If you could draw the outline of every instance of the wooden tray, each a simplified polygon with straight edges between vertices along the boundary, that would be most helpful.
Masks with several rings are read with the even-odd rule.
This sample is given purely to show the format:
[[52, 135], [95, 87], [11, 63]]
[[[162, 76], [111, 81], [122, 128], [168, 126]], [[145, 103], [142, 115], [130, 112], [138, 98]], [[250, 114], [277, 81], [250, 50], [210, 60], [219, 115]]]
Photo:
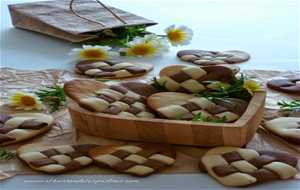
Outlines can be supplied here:
[[70, 99], [69, 99], [67, 104], [74, 127], [80, 131], [92, 135], [116, 139], [125, 140], [145, 142], [162, 143], [213, 147], [218, 146], [236, 146], [241, 147], [247, 143], [255, 133], [263, 117], [266, 92], [257, 92], [253, 96], [245, 113], [234, 123], [214, 123], [204, 122], [182, 121], [161, 119], [137, 118], [128, 118], [100, 113], [94, 113], [79, 107], [77, 103]]

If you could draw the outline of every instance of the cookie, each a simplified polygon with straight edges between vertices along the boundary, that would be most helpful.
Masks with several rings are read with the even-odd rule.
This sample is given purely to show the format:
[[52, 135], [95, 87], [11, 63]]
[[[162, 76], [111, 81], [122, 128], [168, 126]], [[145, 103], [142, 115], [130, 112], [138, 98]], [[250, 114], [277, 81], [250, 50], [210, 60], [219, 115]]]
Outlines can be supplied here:
[[292, 178], [296, 175], [297, 171], [295, 168], [297, 164], [297, 159], [292, 155], [288, 153], [275, 151], [258, 151], [250, 149], [245, 149], [234, 147], [218, 147], [210, 150], [202, 157], [200, 162], [199, 167], [202, 172], [207, 172], [211, 176], [222, 184], [228, 186], [236, 186], [241, 187], [259, 184], [264, 183], [270, 181], [281, 179], [287, 179]]
[[95, 81], [89, 80], [72, 80], [74, 81], [67, 82], [64, 86], [64, 90], [68, 97], [74, 100], [78, 103], [80, 107], [93, 112], [97, 112], [127, 117], [134, 117], [151, 118], [156, 117], [146, 104], [147, 97], [158, 91], [150, 85], [142, 83], [134, 82], [125, 82], [118, 85], [113, 85], [109, 86], [103, 83]]
[[0, 114], [0, 146], [3, 146], [16, 143], [22, 141], [32, 138], [36, 136], [45, 132], [51, 128], [53, 120], [52, 116], [39, 113], [19, 113], [17, 114], [12, 114], [8, 115]]
[[98, 165], [102, 167], [109, 167], [116, 171], [142, 177], [158, 172], [169, 166], [173, 165], [175, 162], [176, 153], [174, 149], [170, 146], [165, 145], [149, 144], [143, 144], [139, 145], [113, 146], [105, 146], [96, 148], [91, 151], [89, 155], [93, 158], [94, 162]]
[[21, 147], [17, 150], [17, 154], [19, 158], [30, 166], [33, 170], [44, 172], [48, 174], [59, 174], [68, 172], [78, 170], [91, 164], [94, 161], [88, 156], [88, 152], [92, 149], [97, 147], [97, 145], [90, 144], [72, 145], [45, 145], [38, 143], [40, 144], [31, 144], [25, 145]]
[[300, 95], [300, 78], [296, 78], [294, 79], [286, 79], [272, 80], [267, 83], [267, 87], [268, 87], [274, 90], [291, 94], [295, 94]]
[[161, 116], [165, 118], [172, 119], [177, 119], [179, 118], [183, 120], [191, 120], [197, 115], [202, 119], [208, 119], [214, 121], [224, 118], [225, 122], [233, 122], [239, 119], [240, 117], [245, 111], [247, 109], [248, 103], [242, 100], [238, 99], [227, 99], [226, 101], [220, 100], [209, 100], [203, 97], [197, 97], [190, 95], [182, 93], [170, 92], [163, 92], [161, 93], [157, 93], [150, 96], [147, 101], [148, 105]]
[[281, 117], [268, 121], [264, 122], [263, 127], [272, 133], [292, 143], [299, 144], [300, 144], [300, 118], [294, 117]]
[[76, 64], [76, 66], [75, 70], [77, 73], [93, 77], [100, 78], [122, 78], [133, 77], [143, 75], [153, 69], [153, 65], [149, 64], [150, 63], [136, 62], [132, 62], [132, 63], [120, 61], [112, 60], [88, 60], [84, 61], [81, 61]]
[[168, 91], [174, 92], [197, 93], [203, 92], [203, 91], [207, 90], [208, 86], [207, 85], [207, 81], [218, 81], [226, 83], [233, 83], [234, 79], [233, 78], [234, 74], [233, 70], [227, 67], [223, 66], [216, 66], [198, 67], [194, 66], [176, 65], [166, 67], [160, 71], [159, 76], [158, 82], [166, 87]]
[[183, 61], [194, 63], [200, 65], [209, 65], [228, 64], [232, 64], [247, 61], [250, 57], [251, 56], [247, 53], [242, 51], [235, 50], [223, 51], [215, 51], [195, 50], [182, 50], [177, 53], [177, 57], [178, 57]]

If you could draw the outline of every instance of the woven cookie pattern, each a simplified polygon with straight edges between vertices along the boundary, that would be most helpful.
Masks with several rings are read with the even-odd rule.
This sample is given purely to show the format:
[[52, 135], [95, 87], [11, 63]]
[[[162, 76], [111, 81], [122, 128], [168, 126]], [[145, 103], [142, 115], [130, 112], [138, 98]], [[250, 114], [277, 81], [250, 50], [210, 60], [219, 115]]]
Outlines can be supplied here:
[[168, 151], [157, 148], [148, 148], [141, 146], [128, 145], [126, 146], [122, 146], [115, 149], [112, 153], [108, 154], [101, 154], [92, 158], [96, 161], [96, 164], [108, 166], [117, 171], [134, 175], [141, 176], [145, 176], [149, 175], [175, 163], [175, 156], [176, 156], [174, 151]]
[[121, 86], [113, 85], [109, 87], [94, 92], [99, 96], [95, 97], [89, 97], [81, 99], [80, 106], [89, 110], [99, 112], [115, 115], [130, 117], [134, 117], [153, 118], [154, 116], [146, 104], [147, 97], [140, 95]]
[[214, 102], [202, 97], [197, 97], [192, 99], [187, 100], [187, 103], [180, 105], [175, 105], [175, 104], [162, 107], [157, 109], [158, 112], [167, 118], [172, 119], [176, 119], [180, 116], [182, 120], [192, 120], [196, 115], [200, 115], [201, 119], [203, 119], [207, 118], [210, 120], [216, 120], [224, 117], [226, 122], [231, 122], [235, 121], [240, 117], [237, 112], [235, 113], [231, 111], [227, 107], [220, 105], [214, 103]]
[[295, 94], [299, 94], [300, 96], [300, 78], [296, 79], [281, 79], [269, 81], [267, 84], [268, 87], [275, 90], [281, 91], [287, 93]]
[[[36, 170], [44, 172], [51, 174], [58, 174], [67, 172], [77, 170], [86, 166], [92, 163], [92, 159], [88, 156], [88, 152], [93, 148], [97, 147], [96, 145], [84, 144], [82, 145], [68, 145], [54, 146], [41, 151], [25, 151], [19, 154], [18, 156], [27, 163], [31, 167]], [[38, 147], [38, 145], [35, 146]]]
[[210, 67], [203, 67], [203, 68], [191, 66], [187, 66], [177, 70], [175, 70], [164, 75], [160, 75], [158, 81], [166, 87], [169, 91], [174, 92], [178, 92], [199, 93], [205, 91], [209, 86], [203, 82], [208, 81], [220, 81], [229, 83], [233, 81], [232, 77], [234, 72], [229, 68], [220, 66]]
[[14, 141], [20, 138], [24, 138], [29, 135], [29, 131], [27, 130], [38, 130], [48, 126], [48, 123], [42, 122], [35, 119], [30, 118], [26, 117], [11, 117], [7, 115], [0, 115], [0, 145], [4, 143], [7, 143], [11, 141]]
[[224, 52], [212, 51], [192, 50], [185, 50], [178, 52], [177, 56], [182, 60], [185, 61], [190, 62], [201, 65], [207, 65], [226, 64], [231, 64], [241, 62], [246, 60], [249, 58], [242, 57], [237, 55], [233, 53], [231, 54], [229, 51], [228, 53]]
[[94, 61], [85, 61], [79, 62], [76, 66], [77, 72], [80, 73], [90, 76], [96, 77], [113, 78], [119, 78], [130, 77], [144, 74], [148, 71], [146, 69], [128, 62], [100, 60], [96, 62]]
[[297, 172], [295, 168], [294, 168], [297, 164], [297, 159], [286, 153], [282, 153], [267, 151], [257, 151], [249, 149], [238, 149], [234, 151], [218, 154], [205, 155], [202, 159], [202, 163], [208, 172], [212, 176], [225, 185], [232, 186], [246, 186], [250, 185], [263, 183], [269, 181], [279, 179], [288, 179], [293, 177]]

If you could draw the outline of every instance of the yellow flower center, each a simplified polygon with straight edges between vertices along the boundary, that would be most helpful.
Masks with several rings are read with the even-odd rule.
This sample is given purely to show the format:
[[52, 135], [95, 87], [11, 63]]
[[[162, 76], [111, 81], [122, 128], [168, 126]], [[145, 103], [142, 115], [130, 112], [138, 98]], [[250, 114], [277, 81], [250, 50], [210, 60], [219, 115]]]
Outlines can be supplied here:
[[107, 58], [108, 55], [107, 54], [104, 50], [98, 49], [84, 49], [86, 50], [82, 50], [80, 53], [81, 56], [85, 59], [102, 59]]
[[155, 47], [149, 44], [137, 44], [133, 46], [129, 49], [128, 55], [129, 53], [129, 55], [138, 56], [148, 56], [154, 54], [156, 51]]
[[181, 30], [176, 29], [168, 31], [167, 35], [169, 40], [173, 42], [180, 42], [184, 40], [185, 37], [185, 33]]
[[22, 104], [27, 106], [31, 106], [35, 105], [36, 102], [34, 98], [29, 96], [23, 96], [23, 98], [22, 96], [20, 100]]

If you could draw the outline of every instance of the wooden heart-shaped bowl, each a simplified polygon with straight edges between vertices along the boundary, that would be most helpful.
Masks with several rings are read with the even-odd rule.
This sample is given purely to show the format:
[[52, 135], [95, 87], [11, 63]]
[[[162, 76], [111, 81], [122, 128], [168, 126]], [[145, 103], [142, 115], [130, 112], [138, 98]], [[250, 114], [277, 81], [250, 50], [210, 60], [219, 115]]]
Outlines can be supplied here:
[[78, 130], [91, 135], [102, 137], [125, 140], [144, 142], [161, 143], [187, 145], [212, 147], [219, 146], [236, 146], [241, 147], [247, 143], [255, 133], [263, 117], [266, 92], [255, 92], [245, 112], [238, 120], [233, 123], [221, 123], [201, 122], [187, 121], [171, 120], [155, 118], [147, 118], [121, 117], [117, 115], [110, 115], [102, 113], [97, 113], [88, 111], [80, 107], [77, 102], [69, 99], [67, 104], [73, 125]]

